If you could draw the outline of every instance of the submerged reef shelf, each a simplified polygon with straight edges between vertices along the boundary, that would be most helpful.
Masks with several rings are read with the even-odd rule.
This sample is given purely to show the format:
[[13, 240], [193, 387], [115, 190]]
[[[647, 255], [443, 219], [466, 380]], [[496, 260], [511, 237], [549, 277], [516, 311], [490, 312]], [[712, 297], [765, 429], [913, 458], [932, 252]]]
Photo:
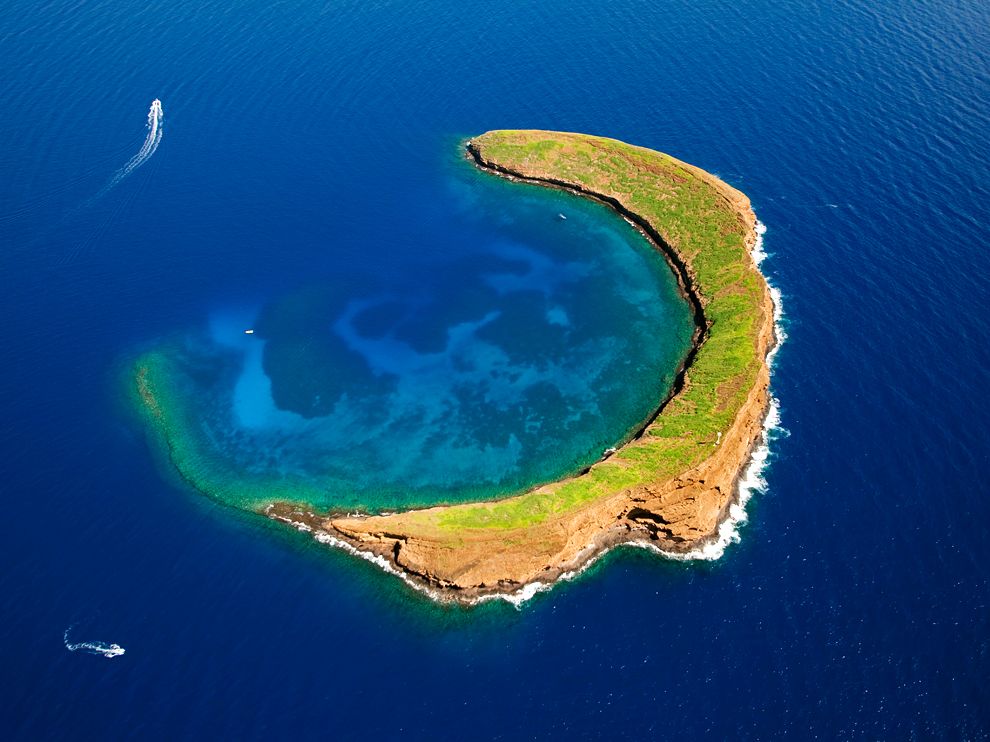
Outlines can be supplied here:
[[561, 189], [607, 204], [647, 237], [665, 256], [694, 312], [694, 338], [669, 393], [636, 437], [580, 475], [501, 500], [417, 509], [384, 515], [321, 514], [297, 502], [277, 499], [262, 509], [265, 514], [372, 561], [437, 599], [475, 602], [492, 597], [518, 599], [575, 574], [612, 547], [623, 544], [650, 546], [673, 556], [695, 553], [716, 541], [739, 496], [741, 479], [752, 469], [754, 450], [767, 439], [765, 424], [771, 410], [769, 357], [776, 344], [774, 298], [753, 257], [760, 231], [748, 198], [709, 173], [661, 153], [601, 137], [549, 131], [495, 130], [466, 142], [467, 154], [481, 170], [506, 178]]

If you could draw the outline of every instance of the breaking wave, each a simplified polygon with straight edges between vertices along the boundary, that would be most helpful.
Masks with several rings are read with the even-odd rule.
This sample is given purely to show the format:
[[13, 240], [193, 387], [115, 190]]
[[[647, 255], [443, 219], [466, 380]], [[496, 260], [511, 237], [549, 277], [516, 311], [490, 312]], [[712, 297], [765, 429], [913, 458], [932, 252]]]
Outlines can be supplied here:
[[[766, 491], [767, 483], [763, 474], [769, 462], [771, 440], [775, 434], [788, 434], [781, 424], [779, 399], [771, 396], [766, 415], [764, 419], [760, 441], [752, 453], [750, 460], [739, 481], [736, 500], [729, 507], [727, 515], [720, 525], [715, 538], [710, 542], [688, 552], [678, 553], [667, 552], [649, 544], [633, 544], [656, 550], [668, 559], [683, 561], [714, 561], [723, 556], [728, 545], [740, 542], [739, 527], [747, 521], [746, 505], [755, 493]], [[767, 280], [773, 304], [775, 344], [768, 354], [766, 360], [772, 379], [775, 357], [787, 336], [782, 326], [783, 311], [780, 291]], [[750, 253], [757, 267], [768, 257], [764, 247], [764, 236], [767, 230], [762, 222], [757, 221], [755, 228], [756, 237]]]

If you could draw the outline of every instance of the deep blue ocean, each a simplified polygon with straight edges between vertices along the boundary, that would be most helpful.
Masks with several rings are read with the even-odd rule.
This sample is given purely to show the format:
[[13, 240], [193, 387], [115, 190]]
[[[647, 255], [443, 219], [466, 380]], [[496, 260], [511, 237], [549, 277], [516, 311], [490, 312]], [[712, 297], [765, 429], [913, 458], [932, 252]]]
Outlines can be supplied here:
[[[399, 3], [7, 2], [0, 9], [0, 352], [0, 734], [4, 739], [231, 738], [409, 739], [882, 738], [983, 738], [990, 735], [990, 440], [990, 298], [987, 291], [990, 160], [990, 6], [976, 2], [685, 2]], [[579, 578], [516, 608], [500, 602], [471, 609], [437, 606], [371, 566], [197, 493], [176, 478], [137, 418], [126, 390], [129, 362], [163, 343], [221, 343], [256, 321], [274, 398], [301, 418], [325, 419], [329, 387], [351, 398], [372, 377], [392, 396], [411, 377], [440, 387], [405, 389], [409, 418], [390, 420], [396, 446], [361, 447], [375, 421], [353, 414], [353, 430], [332, 439], [355, 477], [339, 484], [351, 505], [455, 499], [474, 481], [477, 497], [574, 470], [636, 423], [684, 345], [669, 278], [614, 217], [569, 197], [485, 179], [460, 160], [460, 141], [491, 128], [548, 128], [606, 135], [666, 152], [711, 171], [748, 194], [767, 229], [763, 269], [782, 293], [787, 340], [776, 359], [773, 388], [782, 412], [763, 491], [750, 501], [740, 540], [718, 562], [681, 565], [638, 550], [616, 550]], [[105, 189], [145, 143], [148, 106], [159, 97], [165, 110], [161, 141], [145, 162]], [[415, 480], [433, 449], [464, 465], [447, 480]], [[349, 350], [309, 342], [343, 315], [354, 319]], [[204, 412], [232, 388], [210, 382], [187, 391]], [[466, 388], [497, 366], [509, 381], [472, 399]], [[91, 640], [120, 644], [127, 654], [111, 658], [66, 647]], [[470, 329], [469, 360], [449, 354], [453, 327]], [[399, 337], [415, 362], [388, 345], [360, 343]], [[423, 424], [442, 426], [436, 441], [422, 436]], [[248, 404], [240, 422], [268, 413]]]

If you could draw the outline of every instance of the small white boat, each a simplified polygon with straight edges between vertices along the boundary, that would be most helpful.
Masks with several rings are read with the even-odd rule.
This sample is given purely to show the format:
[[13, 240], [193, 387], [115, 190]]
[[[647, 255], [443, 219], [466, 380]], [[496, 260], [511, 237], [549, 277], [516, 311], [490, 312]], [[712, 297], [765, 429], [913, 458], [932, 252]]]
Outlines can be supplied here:
[[565, 220], [568, 218], [562, 213], [558, 213], [558, 215], [557, 215], [560, 220]]
[[106, 657], [111, 657], [120, 656], [125, 653], [125, 649], [116, 643], [112, 643], [106, 648], [101, 650], [101, 653]]
[[254, 329], [246, 329], [243, 334], [250, 335], [254, 334]]

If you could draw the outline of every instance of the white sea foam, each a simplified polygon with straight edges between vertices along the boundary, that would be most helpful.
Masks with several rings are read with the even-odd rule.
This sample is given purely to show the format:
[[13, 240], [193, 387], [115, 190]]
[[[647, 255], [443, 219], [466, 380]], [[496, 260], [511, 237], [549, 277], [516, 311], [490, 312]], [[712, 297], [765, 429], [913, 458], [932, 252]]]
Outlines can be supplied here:
[[[511, 604], [518, 609], [526, 602], [530, 600], [539, 593], [548, 591], [553, 587], [553, 583], [547, 583], [536, 581], [525, 585], [517, 591], [503, 594], [495, 594], [480, 596], [471, 601], [472, 604], [480, 604], [492, 600], [503, 600]], [[560, 579], [566, 579], [563, 574]]]
[[126, 650], [116, 643], [108, 643], [100, 641], [81, 642], [73, 643], [69, 641], [69, 634], [73, 627], [70, 627], [64, 631], [63, 639], [65, 647], [70, 651], [75, 652], [80, 651], [86, 653], [100, 655], [109, 658], [120, 656], [124, 654]]
[[[763, 424], [760, 441], [755, 448], [739, 482], [736, 500], [729, 507], [727, 515], [719, 527], [714, 539], [691, 551], [680, 553], [668, 552], [648, 543], [638, 543], [633, 545], [655, 550], [668, 559], [680, 561], [713, 561], [722, 557], [729, 545], [740, 542], [739, 527], [747, 521], [746, 505], [755, 493], [765, 491], [767, 484], [763, 474], [769, 462], [771, 440], [777, 432], [786, 432], [781, 426], [779, 399], [771, 397]], [[766, 360], [772, 379], [775, 357], [787, 336], [782, 327], [783, 310], [780, 290], [770, 284], [767, 279], [773, 306], [775, 344], [768, 354]], [[767, 257], [764, 247], [764, 236], [767, 230], [762, 222], [757, 221], [755, 227], [756, 237], [751, 252], [754, 261], [758, 267]]]
[[[397, 569], [385, 558], [376, 554], [356, 548], [347, 542], [324, 531], [315, 531], [312, 536], [321, 543], [339, 548], [352, 555], [363, 559], [379, 567], [390, 574], [398, 577], [411, 587], [419, 592], [423, 593], [438, 601], [444, 600], [445, 596], [435, 589], [426, 586], [412, 578], [407, 574]], [[294, 523], [299, 530], [312, 531], [309, 527]]]
[[729, 545], [740, 542], [739, 527], [747, 521], [746, 505], [755, 493], [765, 491], [767, 484], [763, 473], [769, 461], [771, 432], [780, 427], [779, 401], [775, 398], [771, 398], [761, 435], [761, 440], [755, 449], [738, 485], [738, 493], [735, 501], [730, 504], [727, 515], [719, 526], [715, 538], [696, 549], [685, 552], [669, 552], [648, 543], [638, 543], [634, 545], [655, 550], [668, 559], [680, 561], [713, 561], [722, 557]]
[[767, 256], [763, 248], [764, 242], [764, 235], [766, 232], [766, 226], [761, 222], [757, 221], [755, 227], [756, 238], [751, 253], [754, 262], [759, 266]]
[[[438, 601], [445, 601], [449, 596], [412, 578], [406, 573], [398, 569], [387, 559], [377, 554], [357, 548], [345, 541], [321, 530], [315, 530], [307, 524], [286, 520], [291, 525], [301, 532], [312, 533], [314, 539], [320, 543], [340, 549], [349, 554], [370, 562], [384, 571], [399, 578], [411, 588]], [[493, 600], [503, 600], [518, 607], [538, 593], [550, 589], [552, 584], [534, 582], [526, 585], [517, 591], [510, 593], [502, 593], [480, 596], [466, 602], [477, 604]], [[562, 579], [568, 578], [562, 574]]]
[[[771, 443], [776, 433], [787, 433], [782, 427], [779, 400], [771, 396], [759, 441], [738, 483], [738, 492], [714, 538], [701, 546], [688, 552], [673, 552], [664, 550], [648, 542], [636, 541], [619, 544], [615, 547], [643, 548], [656, 552], [665, 558], [677, 561], [713, 561], [722, 557], [729, 546], [742, 540], [738, 528], [747, 521], [746, 505], [755, 493], [765, 491], [767, 483], [763, 475], [769, 461]], [[503, 600], [518, 608], [538, 594], [552, 589], [557, 582], [574, 580], [607, 554], [612, 549], [604, 549], [589, 557], [578, 569], [562, 573], [554, 582], [533, 581], [512, 592], [481, 595], [466, 602], [479, 604], [495, 600]], [[358, 549], [347, 542], [322, 531], [316, 531], [312, 533], [319, 542], [337, 547], [376, 565], [385, 571], [398, 577], [412, 588], [437, 600], [443, 600], [447, 597], [438, 590], [426, 586], [396, 568], [384, 557]], [[783, 311], [780, 291], [767, 280], [773, 304], [775, 343], [766, 359], [772, 378], [774, 359], [787, 336], [782, 326]], [[756, 237], [750, 254], [758, 267], [767, 257], [764, 246], [765, 225], [758, 220], [755, 227]], [[301, 531], [313, 532], [311, 528], [304, 524], [292, 523]]]

